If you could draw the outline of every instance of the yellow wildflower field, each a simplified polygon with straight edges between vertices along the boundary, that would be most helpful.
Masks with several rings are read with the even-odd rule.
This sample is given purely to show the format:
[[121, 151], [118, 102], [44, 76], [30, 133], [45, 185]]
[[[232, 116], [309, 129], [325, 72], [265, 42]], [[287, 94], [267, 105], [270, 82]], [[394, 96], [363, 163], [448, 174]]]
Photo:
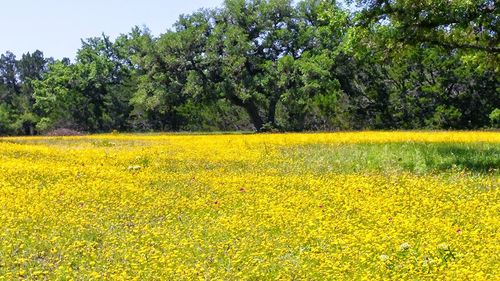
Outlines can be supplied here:
[[429, 279], [469, 280], [494, 279], [500, 277], [500, 191], [500, 132], [360, 132], [354, 133], [241, 135], [130, 135], [117, 134], [71, 137], [0, 138], [0, 280], [24, 279], [37, 280], [325, 280]]

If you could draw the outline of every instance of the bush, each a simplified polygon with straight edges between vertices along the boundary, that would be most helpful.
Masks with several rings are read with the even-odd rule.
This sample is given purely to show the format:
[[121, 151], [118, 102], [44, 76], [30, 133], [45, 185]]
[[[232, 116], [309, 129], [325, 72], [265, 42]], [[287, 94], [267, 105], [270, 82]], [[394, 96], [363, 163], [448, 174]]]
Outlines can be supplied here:
[[491, 123], [492, 127], [495, 128], [500, 128], [500, 110], [499, 108], [495, 108], [497, 109], [493, 110], [489, 116]]

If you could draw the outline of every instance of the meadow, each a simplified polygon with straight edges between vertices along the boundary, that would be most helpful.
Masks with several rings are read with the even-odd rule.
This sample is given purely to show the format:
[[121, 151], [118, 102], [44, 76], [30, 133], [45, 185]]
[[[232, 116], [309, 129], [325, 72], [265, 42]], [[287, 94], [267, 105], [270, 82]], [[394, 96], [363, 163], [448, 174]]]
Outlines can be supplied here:
[[358, 132], [354, 133], [214, 135], [186, 135], [168, 134], [150, 135], [114, 134], [73, 137], [38, 137], [0, 138], [0, 280], [373, 280], [401, 279], [422, 280], [491, 280], [500, 277], [500, 132]]

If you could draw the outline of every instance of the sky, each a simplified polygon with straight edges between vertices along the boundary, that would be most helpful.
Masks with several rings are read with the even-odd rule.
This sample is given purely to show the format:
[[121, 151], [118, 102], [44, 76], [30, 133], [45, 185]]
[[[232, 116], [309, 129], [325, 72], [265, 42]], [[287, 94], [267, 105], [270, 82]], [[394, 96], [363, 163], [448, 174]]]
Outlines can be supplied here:
[[100, 36], [103, 32], [113, 38], [123, 33], [127, 33], [136, 25], [141, 26], [145, 25], [156, 35], [164, 32], [172, 26], [181, 14], [189, 14], [201, 8], [217, 7], [222, 4], [223, 0], [119, 0], [9, 0], [1, 2], [0, 17], [0, 54], [10, 51], [19, 57], [24, 53], [34, 51], [38, 49], [44, 52], [45, 57], [52, 57], [59, 59], [66, 57], [73, 59], [81, 45], [81, 39], [86, 38]]

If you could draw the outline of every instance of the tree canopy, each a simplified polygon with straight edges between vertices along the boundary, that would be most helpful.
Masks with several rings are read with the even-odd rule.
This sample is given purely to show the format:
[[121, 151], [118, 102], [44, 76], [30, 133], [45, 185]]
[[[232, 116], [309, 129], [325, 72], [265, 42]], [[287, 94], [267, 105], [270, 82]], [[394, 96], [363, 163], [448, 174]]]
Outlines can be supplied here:
[[498, 126], [500, 106], [498, 29], [499, 23], [498, 2], [489, 0], [453, 1], [358, 0], [345, 3], [332, 0], [305, 0], [297, 2], [289, 0], [226, 0], [221, 8], [199, 10], [194, 13], [180, 16], [176, 24], [164, 34], [155, 37], [146, 27], [135, 27], [128, 33], [113, 39], [106, 35], [83, 40], [75, 61], [45, 58], [41, 51], [24, 54], [20, 59], [8, 51], [0, 56], [0, 134], [37, 134], [63, 127], [89, 132], [126, 131], [166, 131], [281, 130], [285, 131], [375, 129], [474, 129]]

